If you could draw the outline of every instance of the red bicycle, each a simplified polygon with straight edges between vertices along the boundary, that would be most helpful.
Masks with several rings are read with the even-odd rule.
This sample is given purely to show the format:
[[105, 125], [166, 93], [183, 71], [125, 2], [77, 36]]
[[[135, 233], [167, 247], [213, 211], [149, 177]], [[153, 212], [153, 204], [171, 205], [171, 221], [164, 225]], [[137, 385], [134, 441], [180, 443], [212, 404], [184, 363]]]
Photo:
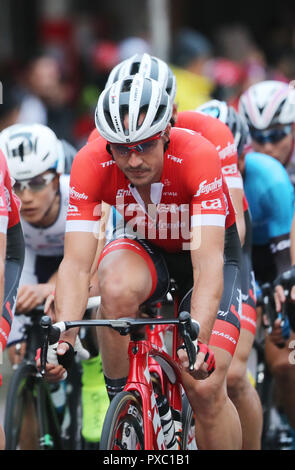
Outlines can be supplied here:
[[[190, 448], [190, 441], [194, 439], [194, 416], [183, 389], [180, 367], [177, 356], [178, 347], [184, 347], [187, 351], [190, 367], [193, 368], [196, 357], [196, 344], [199, 331], [199, 326], [196, 322], [192, 322], [189, 312], [181, 312], [177, 318], [170, 319], [162, 318], [124, 318], [116, 320], [85, 320], [69, 322], [60, 322], [52, 325], [50, 317], [44, 316], [41, 321], [44, 332], [44, 340], [41, 352], [41, 374], [45, 375], [45, 368], [48, 344], [56, 344], [63, 331], [76, 327], [98, 326], [110, 327], [122, 335], [130, 335], [130, 341], [128, 350], [130, 365], [127, 383], [123, 391], [117, 395], [111, 402], [106, 415], [101, 436], [100, 449], [105, 450], [178, 450]], [[171, 355], [165, 351], [161, 342], [161, 335], [167, 328], [172, 329], [172, 350]], [[175, 316], [177, 312], [177, 302], [174, 302]], [[149, 338], [145, 339], [147, 330]]]

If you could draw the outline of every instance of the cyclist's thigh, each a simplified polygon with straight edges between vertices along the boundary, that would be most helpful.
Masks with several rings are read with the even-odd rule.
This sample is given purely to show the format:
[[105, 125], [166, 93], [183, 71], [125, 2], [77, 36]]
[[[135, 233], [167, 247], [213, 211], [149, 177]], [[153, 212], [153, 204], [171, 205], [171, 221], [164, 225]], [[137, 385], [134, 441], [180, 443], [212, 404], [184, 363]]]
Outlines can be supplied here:
[[114, 239], [104, 247], [98, 263], [98, 276], [100, 284], [100, 289], [103, 293], [103, 283], [111, 280], [114, 284], [119, 277], [121, 287], [132, 285], [133, 289], [138, 285], [143, 293], [142, 303], [151, 303], [161, 299], [166, 295], [169, 287], [169, 274], [164, 259], [159, 251], [145, 240], [123, 237]]

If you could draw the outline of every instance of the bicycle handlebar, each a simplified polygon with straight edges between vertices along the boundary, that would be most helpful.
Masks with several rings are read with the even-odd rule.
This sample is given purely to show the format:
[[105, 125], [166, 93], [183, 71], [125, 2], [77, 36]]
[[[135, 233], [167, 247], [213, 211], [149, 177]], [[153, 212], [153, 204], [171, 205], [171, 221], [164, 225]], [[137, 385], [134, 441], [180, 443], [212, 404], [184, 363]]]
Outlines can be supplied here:
[[42, 316], [40, 324], [44, 331], [43, 345], [41, 348], [41, 375], [44, 376], [48, 349], [49, 344], [54, 344], [58, 342], [62, 333], [72, 328], [86, 326], [104, 326], [109, 327], [117, 331], [122, 335], [126, 335], [137, 329], [147, 325], [171, 324], [178, 325], [178, 329], [180, 334], [183, 339], [185, 348], [188, 356], [190, 370], [193, 369], [196, 359], [197, 352], [196, 345], [200, 327], [198, 322], [192, 321], [189, 312], [182, 311], [177, 319], [166, 319], [158, 318], [152, 319], [130, 318], [124, 318], [113, 320], [90, 320], [72, 321], [58, 322], [53, 325], [50, 316]]

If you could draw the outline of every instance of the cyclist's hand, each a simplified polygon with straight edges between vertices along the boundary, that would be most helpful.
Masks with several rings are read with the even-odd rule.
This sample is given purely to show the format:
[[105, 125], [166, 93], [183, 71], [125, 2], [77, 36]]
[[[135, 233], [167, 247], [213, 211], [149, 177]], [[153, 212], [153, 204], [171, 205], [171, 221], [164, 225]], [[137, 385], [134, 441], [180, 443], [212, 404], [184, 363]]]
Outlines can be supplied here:
[[281, 345], [281, 346], [285, 344], [285, 338], [283, 337], [283, 333], [282, 329], [281, 320], [280, 318], [277, 318], [274, 323], [270, 333], [268, 335], [270, 340], [273, 344], [277, 346]]
[[54, 298], [54, 294], [52, 293], [49, 294], [45, 301], [44, 308], [44, 314], [50, 316], [52, 320], [53, 324], [56, 320], [55, 311]]
[[283, 287], [281, 285], [277, 285], [275, 288], [274, 297], [275, 302], [276, 312], [281, 312], [282, 308], [282, 304], [286, 301], [286, 298]]
[[48, 284], [38, 284], [34, 285], [24, 285], [20, 287], [18, 294], [16, 308], [16, 313], [26, 313], [30, 311], [39, 305], [43, 303], [45, 299], [52, 291], [52, 285]]
[[[46, 365], [45, 379], [49, 382], [52, 383], [58, 382], [66, 378], [67, 372], [65, 368], [61, 364], [60, 365], [52, 352], [48, 356], [48, 361]], [[65, 342], [61, 342], [56, 349], [56, 355], [63, 356], [70, 348], [69, 344]], [[37, 354], [36, 363], [39, 370], [40, 370], [41, 364], [40, 358]]]
[[185, 350], [180, 349], [178, 352], [178, 356], [180, 360], [182, 366], [185, 370], [187, 372], [194, 378], [198, 380], [203, 380], [207, 378], [213, 371], [215, 367], [215, 361], [214, 354], [207, 345], [199, 342], [199, 347], [193, 371], [189, 369], [189, 364], [188, 357]]

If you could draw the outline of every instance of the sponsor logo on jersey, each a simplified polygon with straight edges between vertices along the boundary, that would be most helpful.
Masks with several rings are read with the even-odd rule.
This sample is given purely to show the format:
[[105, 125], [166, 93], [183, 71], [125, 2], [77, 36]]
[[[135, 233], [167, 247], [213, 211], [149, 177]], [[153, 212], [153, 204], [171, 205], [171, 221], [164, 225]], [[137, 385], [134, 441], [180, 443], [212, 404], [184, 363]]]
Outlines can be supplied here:
[[234, 163], [233, 164], [222, 167], [222, 171], [225, 176], [236, 174], [238, 172], [237, 165], [238, 164]]
[[4, 186], [5, 196], [7, 208], [7, 209], [10, 213], [12, 211], [11, 206], [11, 198], [10, 193], [6, 186]]
[[74, 187], [70, 187], [69, 194], [70, 192], [70, 197], [75, 198], [73, 199], [82, 200], [80, 199], [87, 200], [88, 198], [88, 196], [84, 193], [80, 193], [77, 191], [76, 191]]
[[284, 251], [282, 250], [289, 249], [290, 247], [290, 239], [285, 239], [287, 240], [282, 240], [277, 243], [278, 244], [272, 243], [271, 242], [270, 247], [271, 251], [273, 254], [279, 251]]
[[205, 180], [201, 182], [197, 191], [194, 196], [195, 197], [197, 197], [201, 195], [202, 194], [207, 194], [211, 192], [214, 192], [218, 190], [222, 187], [222, 178], [219, 178], [215, 177], [214, 181], [210, 183], [207, 183], [207, 180]]
[[183, 159], [172, 155], [168, 154], [167, 158], [173, 161], [174, 162], [181, 164], [183, 161]]
[[68, 213], [78, 212], [78, 207], [74, 205], [70, 204], [68, 206]]
[[233, 143], [228, 142], [227, 146], [221, 150], [218, 150], [220, 158], [223, 160], [224, 159], [235, 154], [237, 150], [235, 144]]
[[128, 189], [118, 189], [117, 191], [116, 198], [121, 197], [130, 196], [132, 195], [130, 190]]
[[204, 209], [222, 209], [222, 203], [221, 199], [211, 199], [213, 200], [202, 201], [201, 203], [201, 207]]
[[[115, 161], [111, 159], [112, 160], [105, 161], [107, 162], [100, 163], [103, 168], [111, 166], [111, 165], [115, 164]], [[127, 139], [126, 140], [127, 142]]]

